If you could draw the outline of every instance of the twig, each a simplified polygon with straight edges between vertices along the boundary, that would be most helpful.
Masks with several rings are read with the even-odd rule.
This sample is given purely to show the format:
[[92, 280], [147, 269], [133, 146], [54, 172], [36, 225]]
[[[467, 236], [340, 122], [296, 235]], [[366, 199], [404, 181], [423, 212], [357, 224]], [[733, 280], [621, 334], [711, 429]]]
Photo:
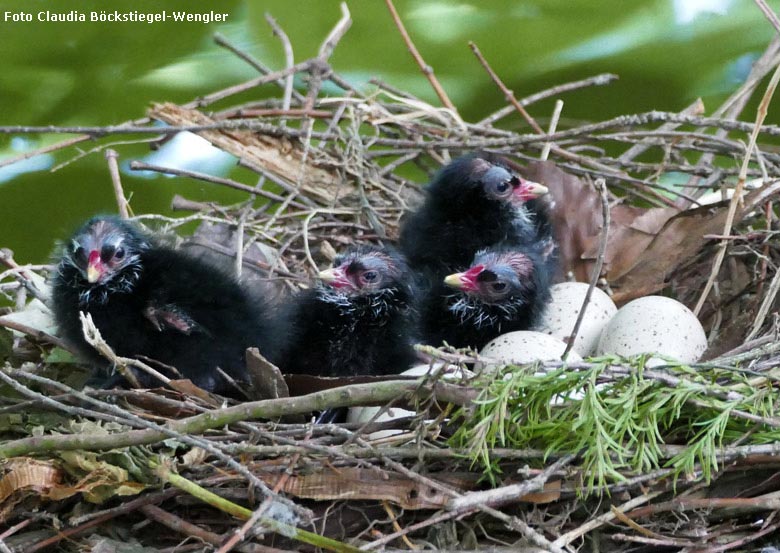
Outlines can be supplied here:
[[[554, 134], [557, 127], [561, 112], [564, 104], [562, 100], [557, 100], [553, 112], [548, 129], [548, 135]], [[552, 142], [546, 142], [539, 159], [543, 161], [547, 160], [552, 146]]]
[[746, 337], [744, 341], [749, 341], [755, 338], [761, 329], [770, 310], [773, 306], [778, 293], [780, 290], [780, 270], [777, 270], [774, 275], [754, 321], [753, 326], [751, 330]]
[[[526, 97], [519, 100], [520, 104], [524, 107], [541, 100], [567, 92], [591, 86], [602, 86], [610, 83], [619, 78], [614, 74], [605, 73], [584, 79], [562, 84], [539, 92]], [[502, 118], [515, 112], [515, 107], [511, 106], [505, 106], [487, 117], [477, 122], [475, 125], [480, 127], [482, 126], [491, 125]]]
[[107, 149], [104, 154], [108, 163], [109, 171], [117, 204], [120, 217], [125, 220], [129, 219], [128, 206], [128, 202], [125, 197], [119, 173], [119, 170], [117, 161], [118, 155], [116, 151], [112, 149]]
[[565, 361], [573, 347], [593, 291], [600, 277], [605, 257], [609, 234], [610, 220], [610, 212], [608, 198], [608, 191], [604, 179], [597, 179], [594, 184], [600, 196], [602, 208], [602, 216], [603, 226], [601, 232], [597, 257], [592, 270], [590, 283], [573, 329], [567, 341], [566, 347], [560, 359]]
[[21, 323], [0, 317], [0, 327], [4, 327], [13, 330], [17, 331], [30, 336], [37, 340], [49, 343], [61, 348], [72, 353], [73, 351], [71, 347], [59, 338], [55, 336]]
[[385, 0], [386, 5], [396, 26], [398, 29], [409, 51], [420, 69], [428, 80], [442, 104], [456, 115], [458, 113], [456, 108], [435, 76], [433, 68], [426, 63], [414, 44], [403, 23], [394, 5], [392, 0]]
[[[128, 432], [145, 432], [158, 433], [169, 438], [174, 438], [192, 446], [201, 448], [215, 456], [231, 468], [246, 478], [248, 482], [262, 492], [264, 496], [273, 498], [305, 518], [310, 518], [311, 514], [309, 510], [299, 506], [283, 497], [273, 493], [263, 482], [242, 464], [223, 452], [221, 447], [199, 437], [194, 436], [186, 432], [179, 432], [169, 425], [160, 425], [146, 420], [119, 407], [84, 394], [58, 382], [35, 375], [25, 371], [15, 370], [9, 372], [11, 376], [17, 375], [38, 382], [42, 382], [56, 389], [69, 392], [82, 401], [97, 406], [111, 415], [100, 415], [123, 419], [121, 423], [143, 428], [143, 430], [133, 430]], [[30, 391], [24, 394], [39, 399], [41, 395]], [[0, 377], [7, 381], [3, 372], [0, 370]], [[46, 444], [47, 448], [52, 444]]]
[[[738, 180], [729, 207], [726, 220], [722, 234], [727, 236], [731, 234], [731, 230], [738, 205], [742, 203], [742, 193], [747, 176], [747, 172], [752, 153], [755, 148], [759, 130], [767, 114], [768, 107], [780, 79], [780, 66], [778, 64], [758, 108], [755, 122], [742, 163]], [[720, 245], [713, 263], [710, 275], [705, 285], [701, 295], [692, 313], [698, 316], [707, 298], [718, 275], [728, 247], [728, 241], [724, 240]]]
[[756, 4], [768, 20], [780, 35], [780, 20], [773, 10], [768, 6], [765, 0], [755, 0]]
[[[294, 66], [294, 56], [292, 46], [288, 37], [284, 31], [270, 14], [266, 12], [265, 16], [266, 20], [271, 27], [274, 35], [278, 37], [282, 44], [285, 56], [285, 64], [286, 68]], [[284, 90], [283, 95], [282, 110], [286, 111], [290, 109], [291, 99], [293, 88], [294, 74], [289, 74], [284, 82]], [[286, 127], [286, 122], [283, 117], [280, 121], [280, 127]]]
[[[164, 428], [157, 429], [135, 430], [108, 435], [76, 434], [49, 436], [44, 440], [37, 438], [25, 438], [0, 442], [0, 457], [18, 456], [48, 451], [55, 447], [64, 450], [83, 449], [92, 451], [159, 442], [169, 437], [169, 430], [179, 437], [195, 434], [241, 421], [257, 419], [274, 419], [285, 415], [304, 414], [327, 408], [370, 404], [375, 402], [380, 404], [415, 393], [420, 389], [420, 383], [414, 380], [389, 380], [375, 383], [350, 385], [296, 397], [242, 403], [235, 406], [212, 410], [190, 417], [169, 422]], [[439, 401], [461, 404], [468, 403], [476, 397], [476, 391], [445, 383], [437, 383], [428, 393], [433, 393]]]
[[490, 77], [493, 82], [498, 86], [503, 94], [506, 101], [511, 104], [514, 108], [526, 121], [537, 134], [544, 135], [544, 131], [517, 100], [512, 90], [509, 89], [489, 64], [478, 47], [474, 42], [469, 42], [469, 46], [478, 60]]
[[[279, 202], [283, 201], [284, 197], [274, 193], [267, 191], [262, 188], [257, 186], [253, 187], [227, 178], [219, 177], [203, 173], [181, 169], [159, 166], [135, 160], [130, 163], [130, 169], [136, 171], [152, 171], [172, 175], [191, 178], [222, 185], [238, 190], [266, 198], [272, 201]], [[305, 208], [303, 203], [293, 202], [294, 207]]]
[[[574, 541], [600, 527], [610, 522], [616, 518], [615, 511], [610, 511], [592, 519], [577, 528], [566, 533], [557, 538], [553, 543], [557, 546], [562, 548], [567, 546]], [[646, 493], [634, 498], [619, 506], [616, 510], [621, 513], [625, 513], [642, 505], [664, 493], [664, 491], [655, 491]]]
[[[231, 42], [223, 35], [219, 33], [215, 33], [214, 38], [215, 43], [227, 49], [246, 62], [258, 71], [264, 75], [266, 75], [272, 71], [264, 65], [258, 60], [248, 53], [242, 50], [236, 45]], [[275, 80], [276, 84], [284, 89], [286, 86], [286, 79], [280, 79]], [[291, 93], [298, 101], [304, 100], [302, 95], [293, 89]]]
[[496, 506], [513, 501], [526, 494], [542, 490], [547, 481], [556, 473], [575, 459], [575, 455], [567, 455], [552, 463], [536, 476], [519, 484], [514, 484], [490, 490], [467, 493], [451, 500], [447, 506], [448, 510], [466, 511], [479, 506]]
[[[640, 155], [650, 147], [649, 140], [645, 140], [640, 143], [633, 145], [617, 159], [622, 162], [626, 162], [632, 160]], [[680, 112], [683, 115], [687, 115], [698, 116], [703, 114], [705, 110], [702, 100], [700, 98]], [[665, 131], [675, 130], [680, 124], [675, 123], [664, 123], [656, 130]]]

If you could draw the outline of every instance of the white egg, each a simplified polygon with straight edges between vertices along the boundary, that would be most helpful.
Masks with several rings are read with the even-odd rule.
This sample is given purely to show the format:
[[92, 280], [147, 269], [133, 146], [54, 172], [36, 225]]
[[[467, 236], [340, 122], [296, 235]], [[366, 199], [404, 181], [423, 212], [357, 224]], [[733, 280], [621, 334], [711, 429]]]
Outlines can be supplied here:
[[[347, 419], [347, 423], [359, 423], [363, 424], [369, 422], [383, 408], [374, 406], [368, 407], [353, 407], [348, 410]], [[375, 419], [374, 422], [380, 422], [402, 418], [416, 415], [416, 412], [401, 408], [395, 407], [391, 407]], [[414, 366], [401, 373], [402, 375], [413, 376], [423, 376], [441, 370], [442, 363], [434, 363], [433, 367], [429, 364], [422, 364]], [[406, 430], [398, 429], [389, 429], [371, 433], [367, 437], [372, 440], [378, 440], [378, 439], [403, 433]], [[456, 366], [446, 366], [445, 372], [442, 376], [443, 379], [460, 379], [462, 375], [462, 371]]]
[[[535, 326], [534, 330], [550, 335], [561, 340], [566, 340], [571, 334], [585, 298], [589, 285], [581, 282], [567, 282], [551, 286], [551, 299], [541, 319]], [[616, 312], [617, 308], [611, 298], [599, 288], [594, 288], [572, 350], [583, 356], [592, 355], [596, 350], [603, 329]]]
[[[539, 360], [544, 361], [559, 360], [567, 345], [563, 341], [550, 335], [534, 331], [514, 331], [499, 336], [485, 345], [480, 352], [481, 356], [498, 361], [505, 364], [511, 363], [516, 364], [530, 363]], [[573, 362], [583, 360], [579, 354], [573, 350], [569, 353], [568, 360]], [[487, 365], [486, 370], [494, 369], [496, 365]]]
[[695, 316], [687, 307], [673, 299], [660, 296], [647, 296], [630, 302], [618, 310], [603, 332], [597, 350], [599, 354], [615, 354], [623, 356], [629, 356], [647, 353], [656, 353], [679, 360], [684, 363], [691, 363], [697, 361], [707, 348], [707, 339], [701, 324]]

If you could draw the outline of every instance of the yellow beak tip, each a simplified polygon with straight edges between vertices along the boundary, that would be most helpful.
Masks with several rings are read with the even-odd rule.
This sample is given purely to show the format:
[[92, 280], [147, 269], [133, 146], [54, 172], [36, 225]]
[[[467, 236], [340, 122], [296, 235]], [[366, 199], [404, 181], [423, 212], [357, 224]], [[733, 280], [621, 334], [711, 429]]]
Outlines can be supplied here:
[[462, 287], [463, 282], [460, 273], [456, 273], [445, 277], [444, 282], [446, 285], [458, 288]]
[[99, 280], [100, 276], [100, 271], [93, 267], [88, 267], [87, 272], [87, 279], [89, 283], [95, 283]]
[[329, 270], [324, 270], [319, 272], [317, 277], [327, 283], [328, 282], [332, 282], [335, 278], [335, 276], [332, 270], [328, 269]]

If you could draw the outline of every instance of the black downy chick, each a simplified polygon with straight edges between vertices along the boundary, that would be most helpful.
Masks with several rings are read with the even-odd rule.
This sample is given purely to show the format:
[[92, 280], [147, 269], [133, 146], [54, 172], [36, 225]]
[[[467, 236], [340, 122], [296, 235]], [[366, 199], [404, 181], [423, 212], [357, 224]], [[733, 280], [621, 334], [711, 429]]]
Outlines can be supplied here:
[[552, 250], [551, 231], [543, 210], [538, 208], [536, 199], [547, 192], [547, 188], [540, 184], [521, 178], [496, 156], [484, 152], [460, 157], [441, 169], [427, 187], [423, 206], [403, 219], [400, 237], [400, 248], [414, 270], [422, 272], [434, 279], [467, 266], [478, 251], [501, 244], [509, 246], [525, 246], [544, 242]]
[[443, 341], [454, 347], [469, 347], [480, 349], [495, 337], [507, 332], [528, 329], [538, 320], [549, 301], [551, 273], [548, 269], [544, 251], [539, 245], [520, 248], [500, 248], [478, 252], [467, 270], [447, 276], [439, 285], [434, 285], [422, 301], [421, 318], [421, 332], [425, 342], [439, 347]]
[[[157, 244], [130, 222], [111, 216], [99, 216], [89, 220], [66, 243], [53, 284], [53, 310], [61, 337], [74, 346], [83, 359], [98, 369], [108, 369], [108, 363], [83, 338], [79, 311], [89, 313], [104, 339], [117, 355], [127, 357], [142, 356], [173, 367], [201, 388], [218, 393], [235, 393], [234, 389], [217, 371], [217, 366], [237, 381], [248, 380], [245, 365], [245, 348], [257, 346], [265, 356], [275, 361], [279, 349], [277, 333], [271, 320], [268, 306], [241, 286], [235, 279], [205, 261]], [[145, 386], [159, 385], [158, 380], [134, 368], [138, 381]], [[166, 374], [165, 370], [151, 362], [156, 369]]]
[[410, 367], [417, 360], [413, 348], [414, 314], [413, 307], [414, 289], [406, 263], [396, 251], [371, 246], [357, 246], [336, 257], [333, 268], [318, 273], [321, 283], [311, 289], [300, 292], [291, 302], [287, 319], [290, 320], [292, 341], [282, 363], [284, 373], [339, 377], [362, 375], [397, 374]]

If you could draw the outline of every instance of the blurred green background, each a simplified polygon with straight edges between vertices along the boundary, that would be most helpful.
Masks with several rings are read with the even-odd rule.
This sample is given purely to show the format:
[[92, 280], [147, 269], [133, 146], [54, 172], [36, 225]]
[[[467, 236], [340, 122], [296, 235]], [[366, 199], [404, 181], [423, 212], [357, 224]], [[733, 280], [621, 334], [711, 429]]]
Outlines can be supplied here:
[[[503, 105], [503, 99], [467, 48], [472, 39], [519, 98], [551, 86], [605, 72], [618, 73], [619, 82], [566, 94], [563, 121], [593, 120], [654, 109], [676, 111], [702, 96], [709, 112], [738, 87], [774, 32], [751, 0], [396, 0], [396, 5], [415, 42], [466, 120], [476, 121]], [[340, 15], [339, 2], [318, 0], [200, 0], [115, 0], [109, 3], [92, 0], [0, 0], [0, 14], [105, 10], [152, 12], [179, 10], [198, 12], [213, 10], [230, 14], [225, 23], [128, 23], [9, 22], [0, 17], [0, 125], [108, 125], [141, 117], [152, 101], [184, 102], [257, 75], [252, 68], [212, 41], [218, 31], [275, 70], [284, 67], [283, 50], [264, 19], [265, 12], [273, 15], [292, 40], [296, 62], [312, 57]], [[53, 173], [49, 169], [95, 146], [85, 142], [80, 146], [0, 168], [0, 247], [11, 247], [20, 263], [46, 261], [56, 238], [62, 238], [91, 213], [116, 210], [103, 152], [87, 154]], [[330, 60], [336, 70], [357, 86], [374, 76], [438, 105], [437, 100], [407, 51], [382, 1], [355, 0], [348, 2], [354, 23]], [[123, 172], [123, 182], [135, 212], [167, 212], [171, 197], [177, 192], [191, 199], [236, 201], [245, 197], [206, 183]], [[68, 135], [0, 135], [0, 161], [59, 140]], [[250, 175], [225, 158], [202, 162], [197, 168], [254, 183]], [[122, 161], [145, 158], [151, 153], [145, 144], [118, 146]], [[553, 99], [533, 105], [530, 112], [543, 121], [552, 110]], [[280, 98], [279, 88], [270, 86], [259, 93]], [[521, 129], [521, 120], [513, 115], [506, 124]], [[756, 110], [749, 108], [744, 117], [752, 119]], [[770, 111], [769, 122], [777, 122], [776, 114]]]

